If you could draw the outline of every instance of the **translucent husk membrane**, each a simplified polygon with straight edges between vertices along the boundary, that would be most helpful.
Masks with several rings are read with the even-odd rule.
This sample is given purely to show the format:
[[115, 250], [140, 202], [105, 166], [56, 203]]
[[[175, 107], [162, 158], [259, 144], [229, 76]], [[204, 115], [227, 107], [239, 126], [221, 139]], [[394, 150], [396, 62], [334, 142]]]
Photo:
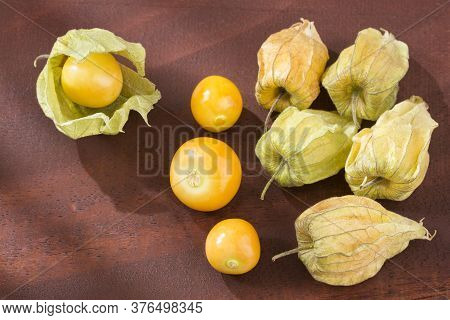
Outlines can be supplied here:
[[353, 145], [345, 165], [346, 179], [354, 194], [375, 199], [388, 199], [400, 201], [409, 197], [412, 193], [423, 181], [428, 168], [429, 158], [428, 148], [433, 130], [439, 125], [431, 117], [427, 110], [428, 106], [420, 97], [412, 96], [411, 98], [396, 105], [393, 109], [386, 112], [380, 117], [372, 128], [363, 129], [353, 137]]
[[[38, 100], [41, 107], [46, 116], [52, 119], [57, 129], [74, 140], [86, 136], [102, 134], [114, 135], [123, 132], [123, 128], [128, 119], [130, 110], [136, 110], [148, 125], [147, 114], [161, 97], [160, 92], [156, 89], [154, 84], [144, 77], [145, 73], [145, 50], [140, 44], [128, 42], [106, 30], [98, 29], [71, 30], [65, 35], [57, 39], [49, 55], [44, 55], [37, 57], [49, 59], [39, 76], [36, 87]], [[111, 105], [98, 109], [88, 108], [76, 104], [68, 99], [63, 92], [60, 79], [63, 65], [68, 55], [78, 60], [86, 59], [90, 53], [110, 53], [121, 56], [129, 60], [136, 68], [137, 72], [121, 64], [123, 79], [123, 88], [119, 97]]]
[[408, 61], [409, 57], [408, 46], [404, 43], [395, 39], [394, 35], [385, 30], [380, 31], [369, 28], [359, 32], [354, 44], [341, 52], [336, 62], [331, 65], [324, 73], [322, 79], [322, 85], [326, 88], [338, 111], [341, 115], [353, 119], [356, 124], [358, 119], [377, 120], [380, 115], [394, 105], [399, 87], [399, 82], [407, 72], [409, 65]]
[[259, 104], [265, 108], [280, 112], [289, 106], [294, 106], [300, 109], [307, 109], [319, 94], [320, 79], [329, 58], [327, 48], [321, 39], [313, 23], [302, 18], [301, 21], [270, 36], [262, 45], [258, 53], [258, 61], [259, 69], [255, 95]]
[[422, 220], [417, 222], [387, 210], [375, 201], [368, 198], [351, 195], [347, 196], [330, 198], [320, 202], [303, 212], [295, 221], [295, 228], [298, 247], [273, 257], [274, 262], [277, 258], [296, 253], [315, 280], [337, 286], [347, 286], [360, 283], [376, 275], [386, 261], [406, 249], [410, 241], [415, 239], [432, 240], [437, 231], [432, 234], [423, 226]]
[[274, 180], [281, 186], [285, 187], [300, 186], [318, 181], [334, 175], [343, 168], [352, 144], [352, 137], [358, 131], [353, 122], [342, 117], [336, 112], [331, 112], [309, 109], [300, 111], [295, 107], [288, 107], [277, 118], [268, 132], [264, 134], [257, 143], [255, 152], [264, 168], [272, 177], [263, 191], [261, 198], [263, 199], [268, 187]]

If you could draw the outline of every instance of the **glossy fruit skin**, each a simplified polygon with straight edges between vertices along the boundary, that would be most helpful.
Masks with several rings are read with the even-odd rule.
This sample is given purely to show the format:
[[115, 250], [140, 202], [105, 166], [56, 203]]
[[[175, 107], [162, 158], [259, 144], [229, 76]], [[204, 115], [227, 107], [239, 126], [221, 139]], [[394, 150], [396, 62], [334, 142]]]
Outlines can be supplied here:
[[223, 207], [231, 201], [240, 187], [242, 172], [240, 161], [233, 149], [223, 142], [214, 138], [206, 137], [200, 137], [185, 142], [177, 151], [172, 160], [170, 171], [170, 181], [172, 189], [177, 198], [187, 206], [195, 210], [206, 212], [217, 210]]
[[252, 225], [246, 221], [241, 219], [227, 219], [218, 223], [212, 228], [207, 237], [205, 245], [205, 251], [208, 261], [214, 269], [222, 273], [236, 275], [246, 273], [256, 266], [260, 258], [260, 243], [258, 235], [256, 231]]
[[224, 77], [215, 75], [206, 77], [198, 83], [193, 92], [191, 99], [191, 110], [194, 117], [200, 126], [206, 130], [213, 132], [220, 132], [225, 130], [234, 125], [240, 116], [243, 104], [242, 97], [238, 88], [232, 81]]
[[61, 82], [63, 90], [67, 97], [72, 101], [82, 106], [93, 108], [101, 108], [107, 106], [116, 100], [120, 94], [123, 84], [123, 80], [121, 68], [114, 56], [108, 53], [92, 53], [80, 62], [72, 57], [68, 57], [63, 67], [61, 77]]

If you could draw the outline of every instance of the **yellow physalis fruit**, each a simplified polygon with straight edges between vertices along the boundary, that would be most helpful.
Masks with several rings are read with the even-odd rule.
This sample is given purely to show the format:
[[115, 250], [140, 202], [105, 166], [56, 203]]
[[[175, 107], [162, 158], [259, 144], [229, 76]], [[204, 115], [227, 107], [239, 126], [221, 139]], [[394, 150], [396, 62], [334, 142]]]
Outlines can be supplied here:
[[266, 109], [270, 109], [268, 117], [273, 110], [280, 112], [289, 106], [295, 106], [301, 110], [309, 107], [319, 94], [320, 78], [325, 69], [329, 57], [327, 48], [321, 39], [313, 23], [302, 18], [301, 21], [270, 36], [262, 45], [258, 53], [258, 61], [259, 69], [255, 95], [259, 104]]
[[328, 68], [323, 75], [322, 84], [327, 90], [337, 109], [340, 114], [347, 117], [352, 117], [356, 125], [358, 119], [377, 120], [380, 115], [394, 105], [399, 87], [398, 83], [405, 75], [409, 66], [409, 60], [408, 46], [404, 43], [395, 39], [394, 35], [385, 30], [379, 31], [372, 28], [368, 28], [359, 32], [354, 44], [341, 52], [337, 61]]
[[297, 253], [299, 257], [315, 280], [337, 286], [348, 286], [360, 283], [376, 275], [386, 260], [391, 258], [406, 249], [410, 241], [415, 239], [432, 240], [437, 231], [432, 236], [422, 224], [422, 220], [417, 222], [387, 210], [375, 201], [368, 198], [351, 195], [347, 196], [330, 198], [320, 202], [303, 212], [295, 221], [295, 228], [298, 247], [273, 257], [273, 261], [287, 255]]
[[194, 117], [198, 124], [203, 128], [211, 132], [220, 132], [226, 130], [235, 124], [241, 114], [243, 107], [243, 101], [239, 90], [233, 82], [225, 77], [213, 75], [205, 78], [200, 81], [195, 88], [192, 94], [191, 101], [191, 110]]
[[438, 125], [431, 117], [428, 111], [428, 106], [420, 97], [414, 96], [398, 104], [391, 110], [386, 112], [381, 116], [373, 127], [364, 129], [353, 137], [354, 142], [345, 166], [346, 178], [353, 192], [357, 195], [369, 197], [373, 199], [388, 199], [400, 201], [409, 197], [412, 193], [423, 181], [429, 165], [429, 156], [428, 149], [432, 133]]
[[[148, 125], [148, 114], [161, 97], [160, 93], [152, 82], [145, 78], [145, 62], [146, 52], [141, 44], [129, 42], [106, 30], [95, 28], [93, 29], [76, 29], [68, 31], [64, 36], [58, 37], [49, 55], [45, 54], [36, 58], [35, 67], [38, 60], [43, 58], [47, 59], [46, 65], [39, 75], [36, 85], [37, 98], [40, 106], [45, 115], [52, 120], [58, 131], [73, 139], [102, 134], [109, 135], [115, 135], [122, 132], [131, 111], [137, 111]], [[116, 60], [116, 56], [120, 56], [132, 64], [134, 68], [127, 67]]]
[[264, 194], [274, 179], [279, 185], [284, 187], [301, 186], [305, 184], [310, 184], [329, 177], [339, 172], [344, 166], [352, 144], [352, 137], [358, 131], [353, 122], [340, 116], [337, 112], [331, 112], [309, 109], [301, 111], [294, 107], [288, 107], [277, 118], [270, 129], [261, 137], [256, 146], [256, 154], [265, 169], [272, 177], [264, 189], [260, 199], [264, 199]]
[[177, 151], [172, 160], [170, 168], [170, 183], [175, 196], [184, 204], [192, 209], [204, 212], [208, 212], [218, 210], [228, 204], [236, 194], [240, 186], [242, 177], [242, 170], [239, 158], [230, 146], [220, 140], [209, 137], [198, 137], [190, 140], [184, 143]]
[[109, 105], [115, 101], [119, 96], [123, 86], [123, 78], [120, 65], [111, 53], [92, 53], [82, 60], [78, 61], [72, 57], [68, 57], [63, 66], [61, 73], [61, 85], [64, 92], [70, 100], [81, 106], [93, 108], [102, 108]]
[[211, 266], [218, 271], [225, 274], [232, 274], [236, 275], [248, 272], [256, 266], [260, 258], [260, 242], [258, 234], [254, 227], [247, 221], [240, 219], [227, 219], [221, 221], [214, 226], [208, 234], [205, 245], [205, 251], [207, 259]]

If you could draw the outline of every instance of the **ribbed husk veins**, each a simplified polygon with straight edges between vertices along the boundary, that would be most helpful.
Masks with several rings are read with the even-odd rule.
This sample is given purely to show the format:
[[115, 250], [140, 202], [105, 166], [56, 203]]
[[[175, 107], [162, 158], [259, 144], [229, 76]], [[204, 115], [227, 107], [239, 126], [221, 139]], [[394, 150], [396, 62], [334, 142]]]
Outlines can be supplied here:
[[258, 77], [256, 85], [256, 98], [259, 104], [269, 110], [278, 98], [280, 98], [273, 110], [280, 112], [289, 106], [295, 106], [300, 109], [307, 109], [319, 94], [320, 78], [325, 69], [326, 64], [329, 57], [327, 48], [321, 39], [313, 23], [307, 20], [301, 19], [301, 21], [270, 36], [262, 45], [257, 55], [259, 68]]
[[330, 198], [320, 202], [303, 212], [295, 221], [295, 227], [298, 244], [298, 256], [315, 280], [332, 285], [347, 286], [356, 284], [366, 280], [378, 273], [385, 261], [403, 251], [408, 245], [410, 240], [419, 239], [430, 240], [434, 238], [422, 224], [387, 210], [375, 201], [368, 198], [350, 195], [348, 196]]
[[294, 107], [287, 107], [274, 122], [270, 130], [261, 137], [256, 146], [256, 154], [264, 168], [277, 181], [280, 186], [286, 187], [299, 186], [312, 183], [324, 179], [333, 175], [343, 168], [352, 144], [352, 138], [358, 130], [352, 121], [343, 118], [335, 112], [308, 109], [301, 111]]
[[376, 121], [380, 115], [394, 105], [399, 87], [399, 82], [407, 72], [409, 65], [409, 60], [408, 46], [404, 43], [395, 39], [392, 34], [384, 30], [380, 31], [370, 28], [359, 32], [354, 44], [341, 52], [336, 62], [331, 65], [323, 74], [322, 85], [326, 88], [338, 111], [342, 116]]
[[432, 133], [438, 125], [431, 117], [428, 111], [428, 106], [420, 97], [414, 96], [398, 104], [393, 109], [386, 112], [381, 116], [373, 127], [364, 129], [353, 137], [354, 142], [345, 166], [346, 178], [354, 194], [369, 197], [373, 199], [388, 199], [400, 201], [409, 197], [412, 193], [423, 181], [428, 168], [429, 160], [428, 150]]

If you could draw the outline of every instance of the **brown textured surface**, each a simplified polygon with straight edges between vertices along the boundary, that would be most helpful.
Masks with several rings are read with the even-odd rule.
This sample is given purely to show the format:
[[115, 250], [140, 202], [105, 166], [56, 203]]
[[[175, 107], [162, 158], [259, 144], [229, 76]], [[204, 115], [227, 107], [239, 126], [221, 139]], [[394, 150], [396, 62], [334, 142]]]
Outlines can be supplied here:
[[[447, 30], [450, 5], [416, 24], [420, 19], [441, 5], [444, 1], [331, 1], [111, 1], [102, 0], [48, 1], [5, 1], [37, 24], [19, 15], [0, 2], [0, 247], [0, 296], [4, 296], [30, 279], [35, 278], [14, 292], [9, 298], [107, 299], [111, 298], [150, 299], [267, 298], [313, 299], [336, 298], [443, 298], [448, 295], [450, 251], [448, 140], [449, 42]], [[273, 254], [296, 246], [292, 222], [306, 207], [304, 203], [313, 204], [327, 197], [348, 194], [350, 190], [341, 174], [316, 184], [289, 190], [302, 201], [273, 186], [263, 203], [257, 195], [267, 180], [261, 176], [245, 177], [238, 195], [226, 208], [211, 214], [193, 212], [180, 204], [169, 190], [134, 214], [129, 212], [168, 187], [169, 183], [167, 176], [137, 177], [137, 167], [145, 156], [140, 134], [153, 134], [164, 126], [178, 126], [181, 122], [158, 107], [148, 115], [153, 129], [139, 128], [144, 123], [136, 114], [131, 117], [125, 128], [126, 133], [115, 136], [99, 136], [73, 141], [58, 132], [40, 110], [35, 97], [35, 82], [42, 63], [37, 70], [32, 67], [33, 58], [49, 51], [55, 39], [51, 34], [62, 35], [69, 29], [98, 27], [108, 29], [130, 41], [141, 42], [147, 50], [147, 73], [162, 92], [161, 106], [175, 114], [179, 119], [196, 128], [189, 107], [190, 95], [195, 84], [205, 75], [220, 74], [233, 79], [243, 94], [246, 110], [237, 124], [260, 126], [266, 113], [256, 105], [253, 92], [257, 72], [256, 51], [268, 35], [295, 22], [300, 16], [313, 20], [334, 61], [338, 52], [353, 42], [357, 31], [367, 27], [382, 27], [396, 34], [406, 31], [399, 37], [410, 47], [410, 69], [400, 86], [399, 100], [418, 94], [429, 103], [432, 116], [440, 125], [432, 137], [430, 168], [423, 185], [405, 202], [381, 201], [386, 208], [416, 220], [426, 216], [425, 225], [430, 229], [439, 229], [433, 242], [413, 241], [407, 250], [386, 263], [376, 277], [354, 287], [332, 287], [314, 281], [295, 255], [272, 263], [270, 258]], [[203, 254], [204, 240], [209, 229], [218, 221], [230, 217], [241, 217], [253, 223], [262, 240], [262, 256], [259, 265], [251, 272], [240, 277], [224, 276], [210, 268]], [[232, 141], [233, 148], [246, 151], [254, 147], [254, 142]], [[313, 106], [322, 108], [331, 105], [324, 90]], [[166, 151], [160, 165], [167, 169], [171, 151]], [[251, 156], [244, 165], [256, 164], [256, 171], [260, 165]], [[166, 143], [175, 147], [180, 141], [175, 139]], [[229, 140], [233, 130], [221, 138]]]

